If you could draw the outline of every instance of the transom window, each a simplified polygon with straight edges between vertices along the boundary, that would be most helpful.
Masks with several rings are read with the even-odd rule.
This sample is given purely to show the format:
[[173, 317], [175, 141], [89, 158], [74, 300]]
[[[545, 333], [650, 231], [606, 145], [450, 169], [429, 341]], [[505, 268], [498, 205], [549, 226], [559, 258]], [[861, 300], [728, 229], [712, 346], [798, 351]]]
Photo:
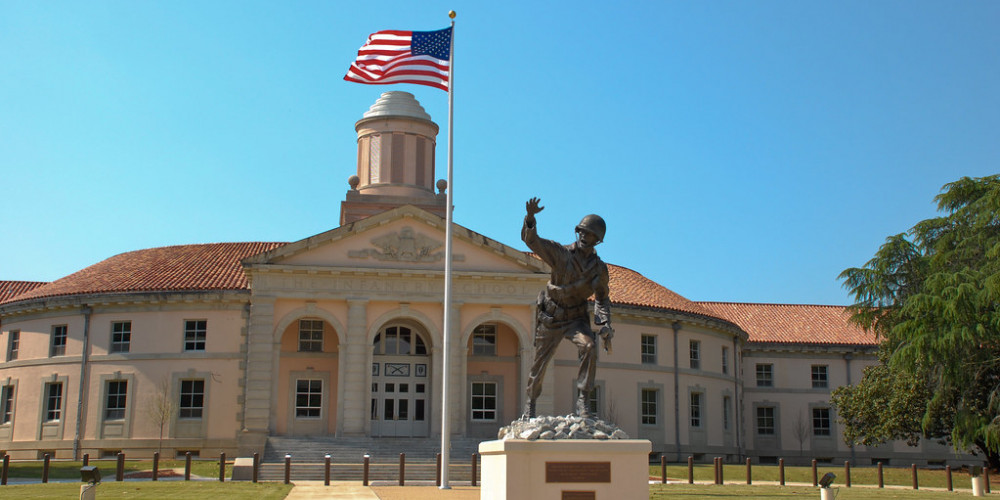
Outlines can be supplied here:
[[112, 322], [112, 335], [110, 349], [110, 353], [126, 353], [130, 352], [131, 321], [121, 321], [117, 322]]
[[658, 390], [654, 389], [642, 389], [641, 393], [640, 412], [641, 423], [645, 425], [657, 425], [657, 420]]
[[60, 382], [46, 383], [46, 421], [57, 421], [61, 419], [63, 392], [63, 384]]
[[299, 334], [298, 351], [303, 352], [323, 352], [323, 332], [324, 326], [322, 320], [306, 319], [299, 320]]
[[50, 356], [61, 356], [65, 355], [66, 344], [68, 335], [68, 327], [65, 325], [57, 325], [52, 327], [52, 338], [51, 343]]
[[204, 380], [182, 380], [180, 390], [180, 400], [178, 417], [183, 418], [199, 419], [203, 417], [204, 400]]
[[700, 369], [700, 342], [692, 339], [689, 343], [690, 359], [690, 369]]
[[388, 327], [382, 332], [376, 335], [373, 344], [373, 348], [374, 354], [397, 355], [414, 355], [427, 356], [427, 348], [421, 336], [407, 327], [399, 326]]
[[690, 426], [694, 428], [700, 428], [702, 424], [702, 405], [703, 393], [693, 392], [690, 396]]
[[775, 435], [775, 407], [759, 407], [756, 409], [757, 429], [757, 433], [761, 435]]
[[756, 364], [756, 385], [759, 387], [773, 387], [773, 364]]
[[495, 324], [484, 324], [476, 327], [473, 332], [472, 343], [473, 350], [472, 354], [476, 356], [497, 356], [497, 329]]
[[811, 365], [811, 379], [813, 388], [828, 388], [828, 365]]
[[8, 332], [9, 338], [7, 356], [7, 361], [12, 361], [18, 359], [19, 347], [19, 336], [20, 332], [17, 330], [12, 330]]
[[812, 408], [813, 434], [815, 436], [831, 436], [831, 427], [830, 408]]
[[207, 320], [185, 320], [185, 351], [204, 351], [206, 347], [207, 327]]
[[107, 386], [107, 393], [105, 415], [105, 420], [117, 420], [124, 419], [127, 399], [127, 381], [120, 380], [108, 381]]
[[472, 412], [471, 416], [473, 421], [497, 421], [497, 382], [472, 382], [472, 400], [471, 404]]
[[641, 335], [641, 363], [646, 364], [656, 364], [657, 361], [656, 356], [656, 335]]
[[299, 379], [296, 383], [296, 418], [319, 418], [321, 415], [322, 403], [322, 380], [316, 379]]

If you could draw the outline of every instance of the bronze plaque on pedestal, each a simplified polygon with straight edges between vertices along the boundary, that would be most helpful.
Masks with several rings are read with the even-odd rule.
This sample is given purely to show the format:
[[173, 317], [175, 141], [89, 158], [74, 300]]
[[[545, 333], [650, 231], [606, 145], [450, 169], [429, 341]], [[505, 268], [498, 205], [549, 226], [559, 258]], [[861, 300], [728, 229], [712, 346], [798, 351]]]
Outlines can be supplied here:
[[561, 500], [596, 500], [596, 492], [592, 491], [562, 491]]
[[611, 462], [546, 462], [546, 483], [611, 483]]

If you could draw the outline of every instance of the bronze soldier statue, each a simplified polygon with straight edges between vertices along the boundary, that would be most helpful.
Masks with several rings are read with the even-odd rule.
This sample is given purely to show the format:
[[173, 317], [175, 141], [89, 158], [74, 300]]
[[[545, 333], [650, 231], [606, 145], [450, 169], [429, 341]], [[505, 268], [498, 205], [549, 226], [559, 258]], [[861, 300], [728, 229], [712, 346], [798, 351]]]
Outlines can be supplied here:
[[570, 339], [577, 347], [581, 364], [577, 378], [577, 397], [574, 410], [579, 417], [591, 417], [587, 403], [587, 398], [594, 385], [597, 357], [595, 345], [596, 337], [588, 317], [587, 304], [589, 296], [594, 295], [594, 323], [600, 327], [599, 335], [604, 339], [605, 350], [609, 349], [614, 332], [610, 324], [609, 277], [607, 265], [596, 255], [595, 246], [603, 241], [607, 226], [601, 217], [593, 214], [585, 216], [576, 228], [577, 241], [567, 246], [538, 237], [535, 215], [543, 210], [537, 197], [527, 201], [521, 240], [551, 267], [550, 281], [538, 297], [534, 340], [535, 356], [527, 381], [527, 402], [523, 419], [536, 417], [536, 403], [546, 368], [562, 338]]

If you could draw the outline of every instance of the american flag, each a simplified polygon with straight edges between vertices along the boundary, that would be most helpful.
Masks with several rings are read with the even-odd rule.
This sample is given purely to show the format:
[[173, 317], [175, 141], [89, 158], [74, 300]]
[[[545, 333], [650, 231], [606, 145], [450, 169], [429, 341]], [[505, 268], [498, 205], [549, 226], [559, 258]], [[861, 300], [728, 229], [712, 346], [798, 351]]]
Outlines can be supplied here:
[[357, 59], [351, 65], [344, 79], [348, 81], [367, 84], [384, 84], [407, 83], [431, 86], [447, 91], [449, 78], [450, 51], [452, 28], [433, 31], [405, 31], [391, 30], [381, 31], [371, 34], [365, 44], [359, 49]]

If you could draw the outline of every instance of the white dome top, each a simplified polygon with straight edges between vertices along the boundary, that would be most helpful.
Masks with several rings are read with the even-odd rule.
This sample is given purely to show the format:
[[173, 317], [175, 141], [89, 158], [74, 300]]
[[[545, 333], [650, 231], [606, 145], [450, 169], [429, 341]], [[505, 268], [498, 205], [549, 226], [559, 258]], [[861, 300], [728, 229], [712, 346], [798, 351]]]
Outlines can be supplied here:
[[370, 107], [369, 111], [364, 113], [363, 119], [379, 117], [410, 117], [424, 120], [431, 121], [431, 117], [425, 111], [412, 94], [402, 91], [390, 91], [382, 94], [380, 98]]

